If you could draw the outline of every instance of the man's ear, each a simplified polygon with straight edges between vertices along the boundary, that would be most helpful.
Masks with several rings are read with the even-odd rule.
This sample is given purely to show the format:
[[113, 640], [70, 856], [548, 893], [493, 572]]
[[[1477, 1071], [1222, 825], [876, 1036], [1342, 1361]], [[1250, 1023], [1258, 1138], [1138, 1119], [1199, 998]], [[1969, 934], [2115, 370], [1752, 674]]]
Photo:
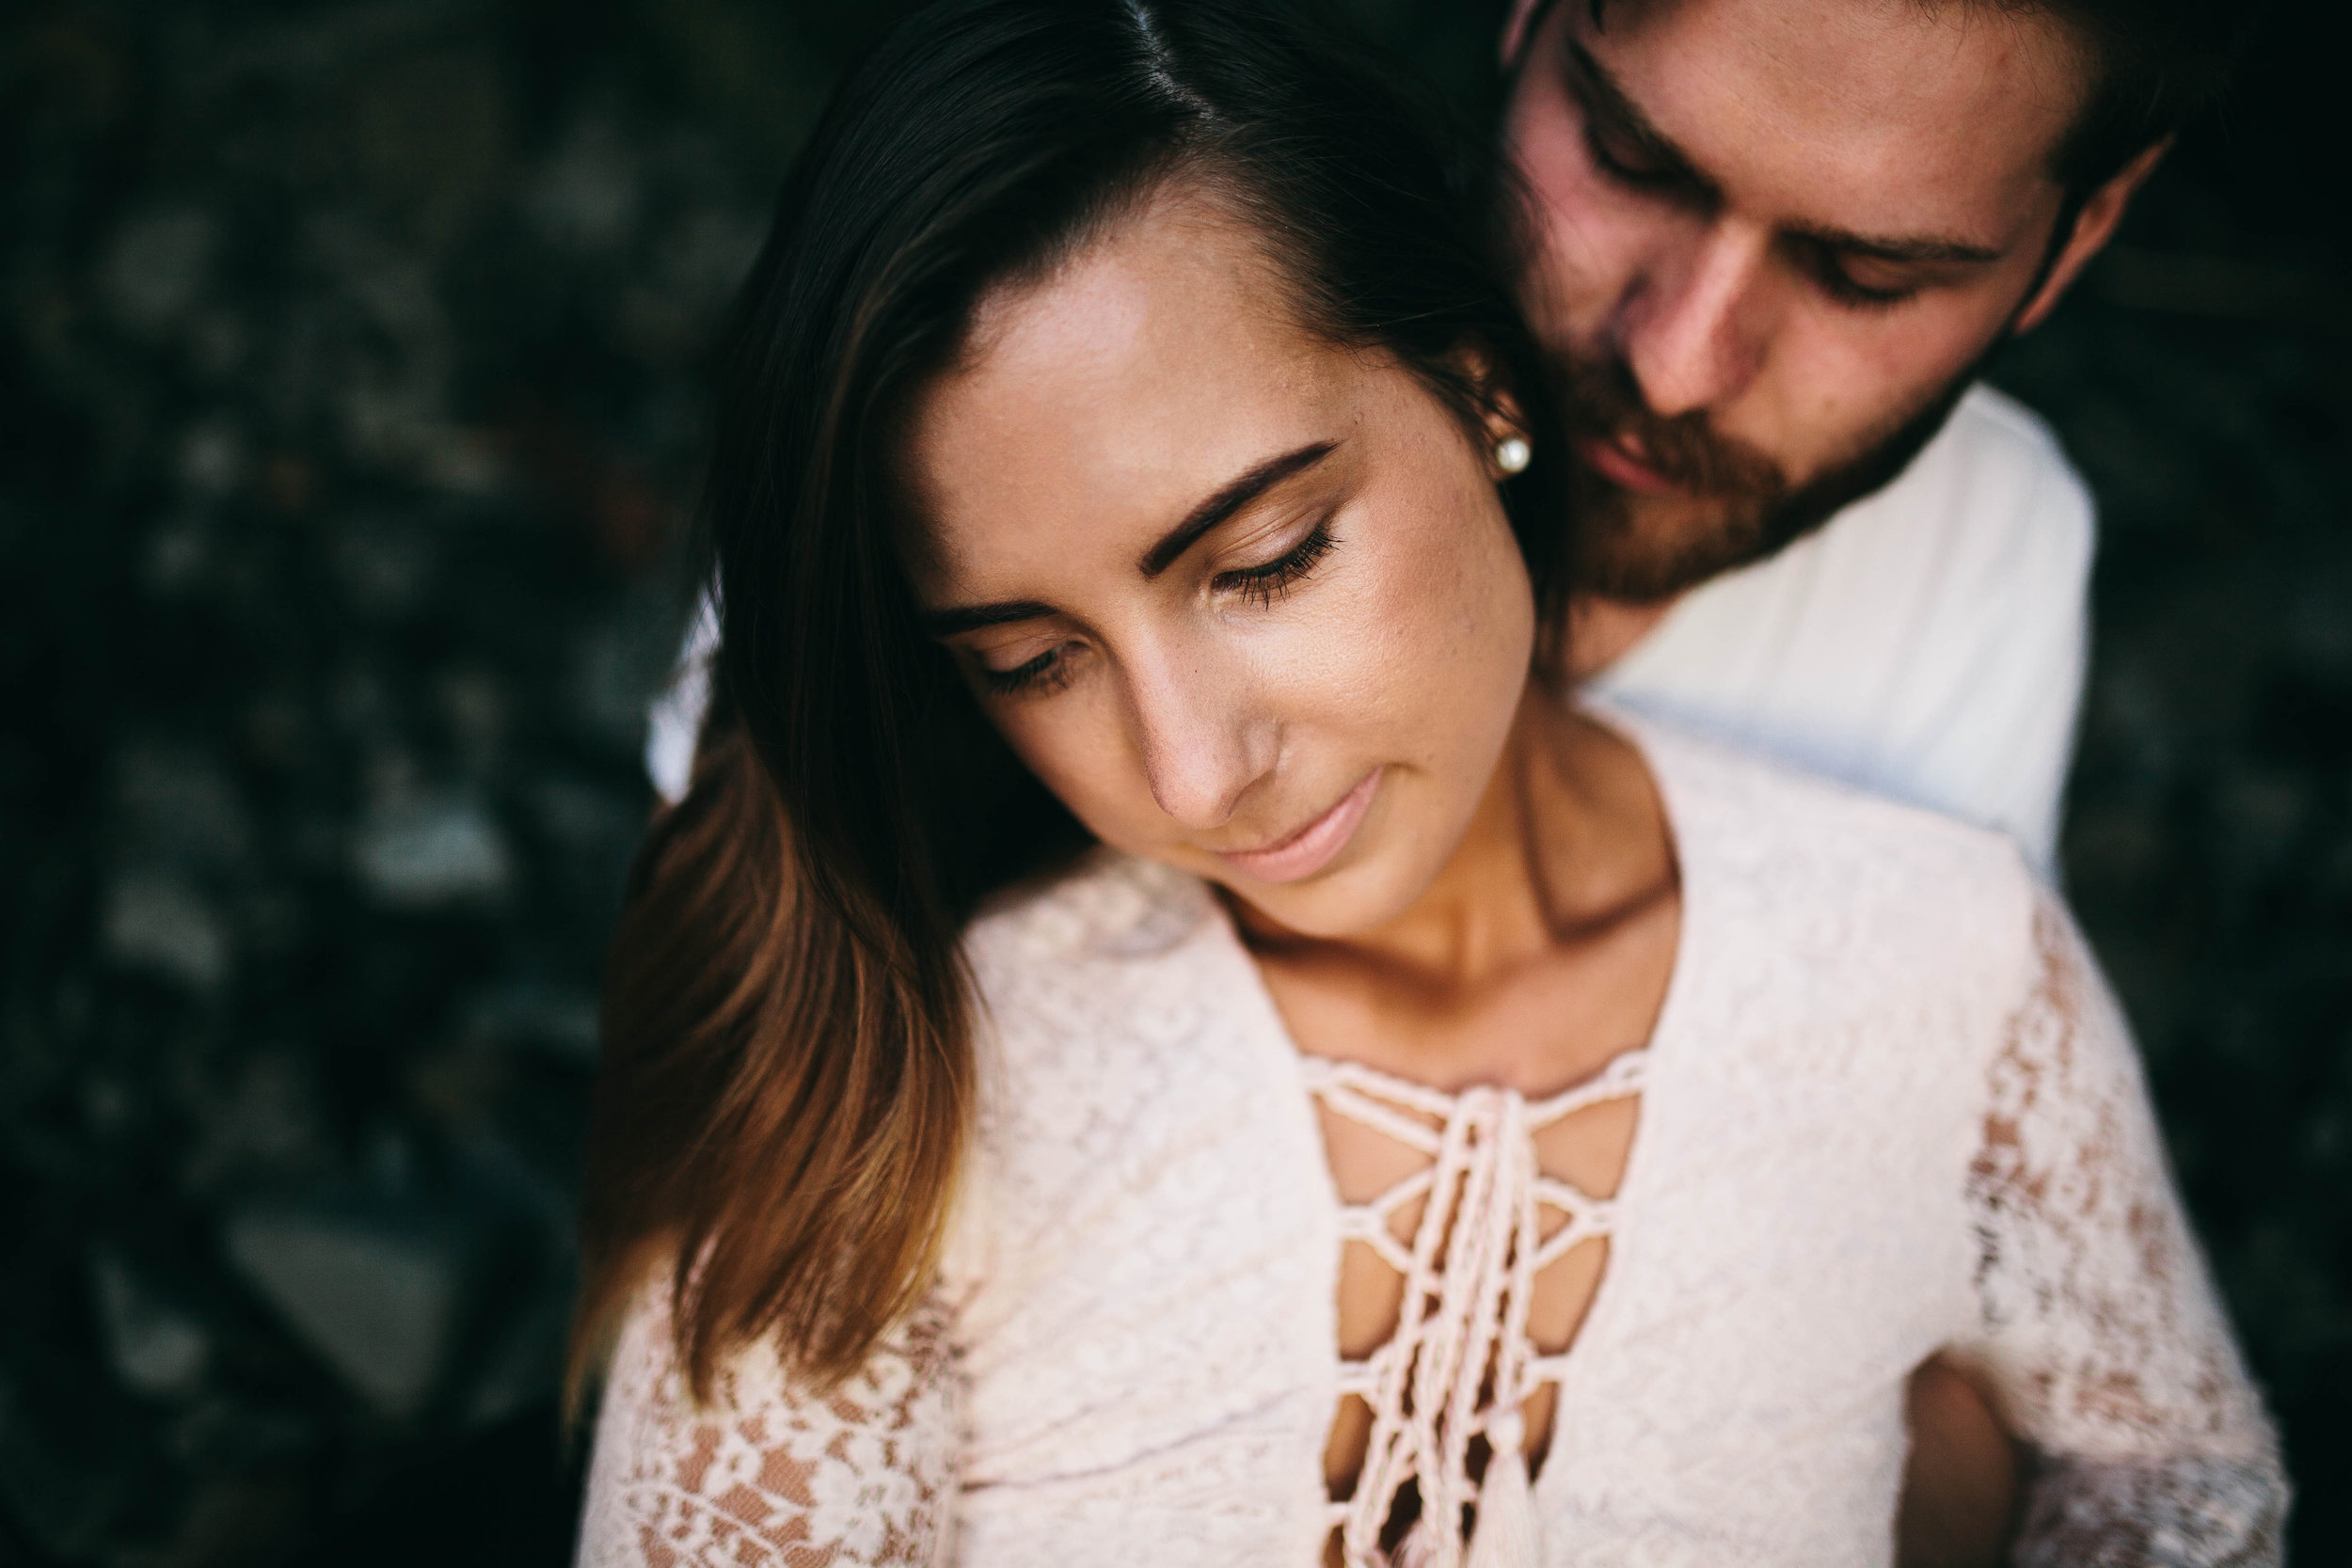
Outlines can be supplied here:
[[1546, 0], [1512, 0], [1510, 14], [1501, 36], [1499, 55], [1501, 66], [1506, 73], [1516, 69], [1528, 43], [1534, 21], [1544, 6]]
[[2113, 235], [2132, 199], [2173, 144], [2169, 135], [2145, 149], [2088, 198], [2076, 215], [2073, 230], [2037, 293], [2016, 318], [2011, 330], [2022, 335], [2045, 320], [2061, 296]]

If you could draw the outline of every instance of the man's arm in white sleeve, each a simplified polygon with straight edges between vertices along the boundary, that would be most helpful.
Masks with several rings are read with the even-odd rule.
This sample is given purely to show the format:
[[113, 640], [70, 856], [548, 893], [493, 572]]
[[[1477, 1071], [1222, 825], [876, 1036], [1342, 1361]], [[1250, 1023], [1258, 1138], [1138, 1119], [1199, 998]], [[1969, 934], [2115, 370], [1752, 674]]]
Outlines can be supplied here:
[[673, 806], [684, 798], [690, 783], [700, 730], [710, 702], [710, 663], [718, 646], [719, 629], [714, 603], [707, 588], [698, 597], [696, 609], [667, 685], [649, 708], [644, 765], [661, 802]]

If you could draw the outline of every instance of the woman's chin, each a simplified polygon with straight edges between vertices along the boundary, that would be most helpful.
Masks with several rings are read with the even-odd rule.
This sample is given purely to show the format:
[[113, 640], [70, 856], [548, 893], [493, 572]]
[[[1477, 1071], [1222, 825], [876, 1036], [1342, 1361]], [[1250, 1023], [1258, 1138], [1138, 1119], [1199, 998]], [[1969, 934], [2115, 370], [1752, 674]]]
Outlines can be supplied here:
[[1374, 854], [1349, 859], [1313, 877], [1279, 884], [1258, 883], [1223, 866], [1187, 867], [1204, 874], [1259, 920], [1288, 934], [1311, 940], [1335, 941], [1359, 937], [1381, 927], [1409, 909], [1434, 878], [1398, 863], [1402, 856]]

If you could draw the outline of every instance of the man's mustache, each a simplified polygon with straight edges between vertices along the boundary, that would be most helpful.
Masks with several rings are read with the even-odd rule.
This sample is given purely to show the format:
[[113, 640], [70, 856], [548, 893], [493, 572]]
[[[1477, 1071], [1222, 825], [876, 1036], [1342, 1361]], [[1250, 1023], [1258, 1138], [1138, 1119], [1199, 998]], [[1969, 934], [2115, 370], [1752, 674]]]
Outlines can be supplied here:
[[1620, 356], [1606, 355], [1579, 356], [1566, 369], [1562, 393], [1565, 420], [1572, 436], [1629, 442], [1639, 459], [1678, 488], [1704, 497], [1744, 499], [1770, 504], [1790, 488], [1779, 467], [1760, 450], [1710, 429], [1703, 410], [1666, 418], [1649, 409], [1629, 366]]

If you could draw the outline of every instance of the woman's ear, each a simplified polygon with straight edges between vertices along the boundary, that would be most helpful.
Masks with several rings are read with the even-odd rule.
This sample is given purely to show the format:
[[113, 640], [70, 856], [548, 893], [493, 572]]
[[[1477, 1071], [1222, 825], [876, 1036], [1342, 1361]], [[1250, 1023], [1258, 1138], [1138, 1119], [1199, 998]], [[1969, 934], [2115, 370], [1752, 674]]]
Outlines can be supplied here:
[[1488, 458], [1502, 476], [1519, 473], [1528, 467], [1533, 454], [1533, 437], [1516, 399], [1505, 390], [1497, 394], [1493, 409], [1486, 421]]
[[1533, 435], [1520, 402], [1505, 379], [1495, 357], [1483, 344], [1466, 343], [1453, 352], [1454, 370], [1470, 388], [1479, 411], [1477, 422], [1486, 463], [1496, 478], [1507, 477], [1525, 468], [1532, 451]]

